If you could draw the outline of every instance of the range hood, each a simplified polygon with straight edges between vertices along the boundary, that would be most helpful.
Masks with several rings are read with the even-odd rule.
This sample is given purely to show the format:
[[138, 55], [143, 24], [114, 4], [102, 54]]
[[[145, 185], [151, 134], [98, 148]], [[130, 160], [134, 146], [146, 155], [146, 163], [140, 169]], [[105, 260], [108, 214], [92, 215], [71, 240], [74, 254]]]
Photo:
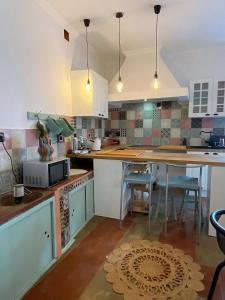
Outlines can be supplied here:
[[139, 99], [144, 99], [173, 101], [176, 100], [183, 101], [188, 99], [188, 88], [181, 87], [162, 59], [160, 55], [159, 56], [158, 63], [160, 86], [159, 90], [155, 90], [150, 86], [154, 78], [154, 74], [155, 54], [153, 50], [149, 49], [145, 49], [140, 51], [130, 51], [125, 53], [126, 57], [122, 66], [121, 70], [121, 74], [123, 79], [124, 85], [123, 91], [120, 93], [117, 92], [116, 85], [118, 77], [118, 74], [114, 77], [109, 86], [109, 101], [131, 101]]

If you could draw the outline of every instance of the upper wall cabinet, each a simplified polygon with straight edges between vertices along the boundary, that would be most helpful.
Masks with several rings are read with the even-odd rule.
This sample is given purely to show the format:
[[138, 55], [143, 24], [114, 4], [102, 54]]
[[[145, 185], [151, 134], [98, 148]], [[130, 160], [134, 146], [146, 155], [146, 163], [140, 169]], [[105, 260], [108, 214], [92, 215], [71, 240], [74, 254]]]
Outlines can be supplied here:
[[201, 117], [208, 116], [211, 114], [212, 90], [212, 81], [210, 80], [197, 80], [199, 81], [194, 81], [190, 82], [190, 92], [189, 113], [189, 117], [193, 118], [194, 117]]
[[218, 80], [214, 82], [214, 87], [215, 85], [214, 92], [214, 99], [213, 103], [212, 112], [214, 116], [225, 116], [225, 80]]
[[92, 70], [90, 70], [90, 76], [91, 88], [89, 92], [86, 90], [87, 76], [87, 70], [77, 70], [71, 72], [72, 99], [72, 110], [74, 116], [88, 116], [104, 118], [108, 118], [108, 84], [107, 80]]
[[200, 80], [196, 81], [190, 81], [190, 92], [189, 113], [189, 117], [193, 118], [196, 117], [208, 117], [225, 116], [225, 81], [219, 80], [214, 81], [210, 80]]

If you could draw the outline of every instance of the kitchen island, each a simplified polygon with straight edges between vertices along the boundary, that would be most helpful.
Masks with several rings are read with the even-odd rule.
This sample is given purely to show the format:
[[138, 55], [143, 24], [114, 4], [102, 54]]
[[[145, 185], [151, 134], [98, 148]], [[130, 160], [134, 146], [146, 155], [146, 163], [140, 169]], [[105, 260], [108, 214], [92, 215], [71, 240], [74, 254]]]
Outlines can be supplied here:
[[[209, 202], [209, 208], [210, 212], [217, 209], [221, 209], [225, 207], [225, 202], [222, 197], [225, 193], [225, 186], [223, 182], [225, 177], [225, 154], [223, 150], [220, 150], [204, 148], [198, 150], [187, 148], [183, 146], [165, 147], [148, 147], [141, 149], [132, 147], [120, 146], [107, 147], [99, 151], [93, 151], [87, 154], [72, 154], [67, 156], [73, 159], [93, 159], [94, 163], [95, 193], [95, 212], [97, 215], [119, 219], [119, 206], [121, 186], [122, 170], [121, 160], [135, 161], [139, 162], [148, 161], [160, 165], [167, 163], [176, 164], [198, 164], [206, 166], [208, 180], [207, 195]], [[209, 225], [209, 235], [215, 236], [215, 232], [211, 225]], [[124, 203], [123, 208], [123, 217], [125, 217], [127, 210], [127, 203]]]

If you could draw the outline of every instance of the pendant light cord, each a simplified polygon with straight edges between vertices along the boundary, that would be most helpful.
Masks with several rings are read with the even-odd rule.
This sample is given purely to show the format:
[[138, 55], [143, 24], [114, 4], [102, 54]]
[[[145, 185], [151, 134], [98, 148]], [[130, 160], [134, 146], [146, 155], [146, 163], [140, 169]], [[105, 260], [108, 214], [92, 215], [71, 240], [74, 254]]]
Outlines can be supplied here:
[[119, 18], [119, 81], [121, 81], [120, 67], [121, 63], [121, 32], [120, 19], [122, 18]]
[[158, 13], [156, 16], [156, 44], [155, 42], [156, 46], [156, 64], [155, 68], [156, 66], [155, 73], [157, 76], [158, 74]]
[[86, 29], [86, 44], [87, 58], [87, 63], [88, 77], [88, 81], [89, 79], [89, 48], [88, 39], [88, 35], [87, 26]]

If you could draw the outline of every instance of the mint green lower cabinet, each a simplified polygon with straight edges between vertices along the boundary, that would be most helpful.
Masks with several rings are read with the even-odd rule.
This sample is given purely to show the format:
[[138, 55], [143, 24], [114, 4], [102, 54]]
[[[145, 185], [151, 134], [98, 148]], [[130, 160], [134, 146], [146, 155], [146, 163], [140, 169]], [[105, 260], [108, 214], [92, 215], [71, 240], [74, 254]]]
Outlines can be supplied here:
[[94, 182], [95, 181], [91, 180], [86, 184], [86, 221], [89, 221], [94, 215]]
[[81, 187], [82, 188], [72, 190], [69, 194], [70, 215], [70, 229], [71, 237], [73, 237], [85, 223], [85, 186]]
[[19, 216], [13, 219], [7, 223], [0, 226], [0, 272], [1, 276], [0, 285], [0, 299], [8, 300], [15, 299], [19, 299], [49, 267], [55, 258], [55, 237], [54, 226], [55, 222], [54, 213], [54, 198], [45, 201]]

